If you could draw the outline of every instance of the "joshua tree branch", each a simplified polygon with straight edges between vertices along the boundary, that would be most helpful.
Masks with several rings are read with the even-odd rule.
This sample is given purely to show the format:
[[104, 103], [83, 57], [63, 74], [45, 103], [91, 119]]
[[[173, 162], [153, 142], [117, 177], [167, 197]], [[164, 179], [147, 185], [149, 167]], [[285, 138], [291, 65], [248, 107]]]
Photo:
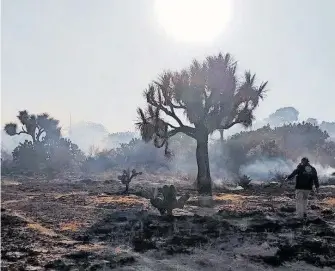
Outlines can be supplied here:
[[167, 122], [166, 123], [167, 125], [174, 129], [179, 128]]
[[226, 126], [225, 129], [229, 129], [235, 125], [240, 123], [237, 121], [235, 121], [231, 123]]
[[183, 123], [180, 119], [176, 114], [174, 110], [174, 106], [171, 102], [167, 104], [169, 104], [170, 110], [164, 106], [162, 101], [160, 102], [156, 101], [153, 97], [153, 95], [147, 94], [146, 96], [147, 98], [147, 102], [151, 105], [162, 111], [167, 115], [171, 117], [178, 123], [180, 127], [177, 127], [169, 123], [166, 124], [175, 130], [170, 131], [173, 135], [179, 132], [183, 132], [188, 135], [192, 137], [194, 137], [194, 128], [188, 126], [183, 124]]
[[236, 121], [232, 121], [234, 122], [230, 122], [229, 124], [224, 125], [220, 125], [218, 129], [220, 129], [224, 130], [229, 129], [240, 122]]
[[[246, 122], [243, 119], [243, 117], [241, 117], [241, 113], [242, 111], [238, 113], [237, 116], [236, 116], [232, 119], [231, 120], [231, 121], [227, 123], [229, 124], [221, 125], [217, 128], [219, 129], [223, 129], [224, 130], [229, 129], [233, 126], [237, 124], [243, 124]], [[243, 109], [246, 110], [246, 107]]]
[[36, 136], [36, 140], [39, 141], [40, 141], [40, 137], [41, 135], [45, 130], [42, 128], [38, 128], [39, 130]]
[[195, 128], [190, 127], [186, 126], [181, 126], [183, 127], [179, 127], [169, 131], [168, 134], [168, 138], [169, 138], [175, 135], [180, 132], [184, 133], [189, 136], [193, 138], [195, 138]]
[[176, 109], [186, 109], [186, 106], [181, 104], [179, 101], [179, 105], [176, 105], [171, 102], [171, 106]]
[[174, 118], [178, 123], [180, 126], [185, 126], [175, 113], [172, 103], [170, 105], [171, 114], [170, 116]]
[[133, 178], [139, 175], [142, 175], [142, 172], [135, 172], [134, 174], [133, 172], [129, 178], [129, 183], [132, 179]]
[[[167, 104], [171, 106], [170, 107], [174, 108], [175, 109], [186, 109], [186, 106], [184, 105], [179, 101], [178, 102], [179, 105], [174, 104], [171, 100], [170, 101], [166, 101]], [[160, 83], [156, 81], [153, 82], [157, 85], [162, 89], [166, 88], [164, 87], [166, 86], [164, 86]], [[169, 86], [167, 87], [173, 91], [177, 91], [176, 90]]]
[[159, 103], [153, 99], [149, 98], [148, 100], [147, 98], [147, 102], [151, 105], [157, 108], [162, 111], [167, 115], [171, 117], [177, 121], [180, 126], [185, 126], [179, 118], [175, 113], [172, 106], [170, 104], [170, 110], [169, 110], [163, 105]]
[[15, 133], [15, 135], [25, 134], [29, 134], [25, 131], [22, 131]]
[[[237, 124], [241, 123], [240, 115], [241, 111], [239, 112], [238, 113], [238, 108], [242, 102], [235, 102], [233, 107], [230, 109], [231, 111], [236, 113], [231, 113], [226, 122], [226, 124], [222, 125], [221, 122], [223, 118], [225, 114], [225, 112], [222, 112], [218, 118], [218, 119], [220, 122], [221, 123], [218, 123], [217, 129], [222, 130], [230, 129], [232, 127]], [[248, 107], [248, 103], [247, 102], [244, 106], [244, 110]]]
[[28, 134], [27, 130], [24, 129], [24, 126], [21, 127], [22, 131], [19, 133], [27, 133]]

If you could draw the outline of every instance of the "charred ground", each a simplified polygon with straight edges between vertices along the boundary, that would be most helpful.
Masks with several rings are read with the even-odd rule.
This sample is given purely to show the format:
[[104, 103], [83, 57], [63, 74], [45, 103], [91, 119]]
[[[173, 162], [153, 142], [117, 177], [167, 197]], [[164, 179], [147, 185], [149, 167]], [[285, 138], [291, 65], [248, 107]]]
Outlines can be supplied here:
[[[174, 179], [170, 176], [159, 177], [154, 175], [144, 174], [131, 186], [129, 195], [119, 195], [124, 186], [116, 179], [117, 174], [113, 174], [106, 180], [100, 176], [91, 179], [70, 181], [58, 180], [47, 181], [43, 180], [2, 179], [2, 188], [1, 236], [2, 242], [2, 270], [9, 270], [138, 270], [260, 270], [264, 269], [277, 270], [315, 270], [315, 268], [325, 268], [330, 270], [335, 267], [335, 188], [331, 186], [322, 186], [318, 198], [311, 194], [309, 218], [304, 222], [294, 219], [294, 190], [289, 187], [252, 188], [242, 191], [215, 190], [215, 206], [211, 209], [197, 207], [196, 192], [192, 189], [190, 180]], [[175, 209], [173, 218], [163, 217], [151, 205], [145, 194], [150, 187], [174, 182], [179, 194], [187, 192], [192, 194], [184, 209]]]

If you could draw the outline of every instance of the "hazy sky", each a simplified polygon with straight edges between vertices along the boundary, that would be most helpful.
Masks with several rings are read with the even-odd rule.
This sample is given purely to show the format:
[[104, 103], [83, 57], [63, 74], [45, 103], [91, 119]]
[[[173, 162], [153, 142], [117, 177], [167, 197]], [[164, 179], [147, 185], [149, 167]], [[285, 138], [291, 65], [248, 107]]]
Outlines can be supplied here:
[[324, 120], [335, 120], [335, 0], [235, 0], [230, 22], [218, 38], [209, 43], [187, 42], [178, 41], [166, 34], [157, 22], [152, 0], [2, 0], [1, 22], [2, 36], [1, 80], [2, 100], [2, 123], [14, 119], [18, 110], [27, 109], [33, 113], [47, 112], [59, 119], [64, 126], [69, 125], [69, 116], [71, 112], [73, 122], [84, 120], [102, 123], [112, 132], [123, 130], [133, 130], [136, 117], [136, 107], [144, 104], [142, 93], [150, 81], [165, 69], [180, 69], [188, 66], [193, 57], [201, 60], [208, 55], [216, 54], [220, 51], [232, 53], [239, 62], [241, 69], [246, 68], [257, 74], [260, 80], [268, 80], [270, 91], [256, 113], [259, 118], [265, 117], [279, 107], [291, 105], [299, 110], [302, 118], [315, 117]]

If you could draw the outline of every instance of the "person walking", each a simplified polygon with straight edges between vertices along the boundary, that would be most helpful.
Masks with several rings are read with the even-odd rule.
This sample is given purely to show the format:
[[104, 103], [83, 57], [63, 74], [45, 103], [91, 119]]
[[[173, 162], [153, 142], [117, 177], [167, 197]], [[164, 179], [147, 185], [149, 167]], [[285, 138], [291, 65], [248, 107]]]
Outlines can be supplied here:
[[298, 218], [307, 218], [307, 211], [308, 197], [310, 193], [313, 189], [313, 183], [318, 194], [319, 190], [319, 182], [317, 172], [315, 168], [310, 164], [308, 158], [305, 157], [301, 159], [301, 162], [293, 172], [288, 176], [287, 176], [286, 180], [290, 180], [296, 176], [296, 182], [295, 186], [296, 194], [296, 213]]

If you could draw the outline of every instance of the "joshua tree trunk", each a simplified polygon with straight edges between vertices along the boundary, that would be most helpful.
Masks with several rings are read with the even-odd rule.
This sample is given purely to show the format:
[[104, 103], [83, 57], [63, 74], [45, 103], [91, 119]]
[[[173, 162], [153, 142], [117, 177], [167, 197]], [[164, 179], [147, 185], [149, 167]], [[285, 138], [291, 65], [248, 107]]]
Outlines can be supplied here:
[[220, 139], [222, 145], [224, 139], [223, 138], [223, 134], [224, 130], [222, 129], [219, 130], [220, 134]]
[[124, 194], [128, 194], [129, 192], [129, 184], [126, 184], [126, 187], [124, 192], [122, 193]]
[[196, 157], [198, 169], [197, 182], [199, 197], [199, 203], [202, 205], [211, 205], [212, 193], [211, 180], [209, 164], [208, 147], [208, 134], [204, 132], [202, 135], [197, 137]]

